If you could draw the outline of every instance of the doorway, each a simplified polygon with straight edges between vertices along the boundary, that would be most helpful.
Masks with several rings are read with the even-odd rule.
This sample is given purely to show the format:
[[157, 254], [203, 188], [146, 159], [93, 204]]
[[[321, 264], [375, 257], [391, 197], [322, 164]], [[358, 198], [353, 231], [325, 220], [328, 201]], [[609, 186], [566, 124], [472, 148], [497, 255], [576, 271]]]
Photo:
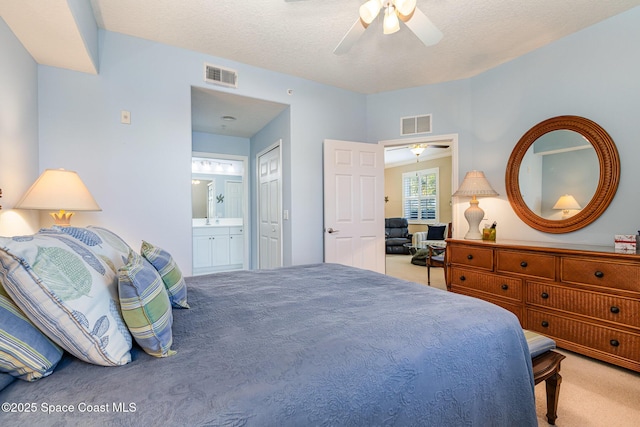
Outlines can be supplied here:
[[242, 156], [200, 152], [192, 152], [192, 206], [193, 274], [195, 275], [227, 270], [248, 269], [250, 234], [247, 226], [249, 214], [248, 209], [249, 192], [248, 183], [248, 157]]
[[[458, 186], [458, 134], [447, 134], [379, 141], [385, 148], [385, 217], [403, 217], [405, 209], [402, 184], [404, 180], [403, 175], [415, 174], [428, 169], [437, 169], [439, 178], [437, 223], [456, 223], [455, 219], [460, 217], [459, 212], [459, 203], [453, 203], [451, 196]], [[387, 255], [387, 261], [394, 263], [410, 266], [411, 257], [404, 255]], [[421, 221], [414, 223], [409, 222], [409, 232], [426, 231], [426, 224]], [[424, 147], [424, 151], [411, 152], [410, 148], [416, 145]], [[387, 274], [393, 274], [399, 268], [387, 268]], [[426, 285], [426, 270], [423, 281]], [[386, 154], [390, 149], [392, 156]], [[400, 275], [395, 277], [405, 278]]]

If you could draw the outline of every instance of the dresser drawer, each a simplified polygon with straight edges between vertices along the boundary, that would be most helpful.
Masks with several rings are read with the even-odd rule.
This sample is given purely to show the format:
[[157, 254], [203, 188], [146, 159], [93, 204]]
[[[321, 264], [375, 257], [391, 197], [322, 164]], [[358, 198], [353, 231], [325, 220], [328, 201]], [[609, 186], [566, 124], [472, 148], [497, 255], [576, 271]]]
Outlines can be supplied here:
[[555, 278], [555, 259], [554, 255], [537, 254], [525, 251], [519, 251], [499, 250], [496, 255], [497, 259], [497, 272], [521, 274], [554, 280]]
[[448, 249], [447, 257], [449, 263], [476, 267], [488, 270], [493, 270], [493, 249], [485, 248], [480, 248], [465, 246], [467, 247], [460, 247], [453, 245], [447, 247]]
[[521, 304], [517, 302], [512, 303], [508, 300], [501, 299], [497, 298], [492, 298], [484, 294], [474, 292], [473, 289], [459, 286], [453, 285], [451, 289], [453, 292], [481, 299], [499, 306], [513, 313], [518, 319], [521, 325], [524, 325], [523, 309]]
[[640, 265], [627, 263], [614, 262], [597, 259], [587, 259], [581, 258], [563, 257], [561, 260], [561, 280], [565, 282], [596, 285], [606, 287], [636, 291], [640, 291]]
[[633, 327], [640, 328], [640, 300], [575, 289], [548, 284], [533, 282], [527, 282], [526, 301], [529, 304], [552, 308], [622, 324]]
[[637, 362], [640, 361], [640, 335], [611, 328], [554, 315], [534, 310], [527, 309], [527, 328], [547, 335], [593, 349]]
[[486, 293], [521, 302], [523, 298], [523, 289], [522, 280], [518, 278], [506, 277], [498, 275], [484, 273], [462, 268], [452, 267], [451, 274], [451, 281], [453, 286], [468, 288], [478, 292]]

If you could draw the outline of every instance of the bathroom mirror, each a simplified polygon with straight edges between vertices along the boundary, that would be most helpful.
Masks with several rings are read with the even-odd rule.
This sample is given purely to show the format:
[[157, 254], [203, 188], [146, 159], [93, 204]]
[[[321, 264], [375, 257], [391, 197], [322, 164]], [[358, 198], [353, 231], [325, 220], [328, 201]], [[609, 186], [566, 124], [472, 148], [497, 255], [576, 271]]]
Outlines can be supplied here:
[[216, 158], [192, 157], [192, 219], [243, 218], [244, 214], [243, 206], [244, 190], [244, 167], [242, 161]]
[[528, 130], [517, 143], [509, 159], [506, 170], [506, 188], [508, 199], [517, 215], [532, 228], [549, 233], [567, 233], [584, 227], [597, 219], [606, 209], [616, 193], [620, 176], [620, 160], [615, 144], [606, 131], [596, 123], [586, 118], [575, 116], [560, 116], [545, 120]]

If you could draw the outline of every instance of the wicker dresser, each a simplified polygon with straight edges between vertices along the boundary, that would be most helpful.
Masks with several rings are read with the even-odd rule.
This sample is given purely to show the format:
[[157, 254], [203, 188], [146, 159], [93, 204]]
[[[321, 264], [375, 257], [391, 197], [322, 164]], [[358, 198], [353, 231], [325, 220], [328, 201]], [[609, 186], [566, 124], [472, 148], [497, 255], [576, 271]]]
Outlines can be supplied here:
[[501, 241], [494, 243], [479, 241], [450, 239], [446, 245], [447, 290], [487, 300], [511, 311], [517, 316], [524, 328], [536, 331], [555, 339], [557, 346], [640, 372], [640, 255], [616, 253], [612, 247], [548, 244], [533, 242]]

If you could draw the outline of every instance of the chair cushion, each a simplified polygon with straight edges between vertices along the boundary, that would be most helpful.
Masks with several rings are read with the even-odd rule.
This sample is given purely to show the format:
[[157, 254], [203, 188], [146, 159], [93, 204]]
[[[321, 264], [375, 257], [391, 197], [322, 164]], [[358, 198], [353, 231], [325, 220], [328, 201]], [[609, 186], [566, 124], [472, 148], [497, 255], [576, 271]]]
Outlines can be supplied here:
[[427, 236], [427, 240], [444, 240], [445, 238], [446, 225], [429, 225], [428, 227]]
[[385, 228], [408, 228], [408, 220], [405, 218], [386, 218], [385, 221]]
[[529, 330], [524, 330], [524, 334], [528, 344], [530, 353], [532, 358], [542, 354], [548, 351], [556, 348], [556, 344], [554, 340], [545, 336]]

